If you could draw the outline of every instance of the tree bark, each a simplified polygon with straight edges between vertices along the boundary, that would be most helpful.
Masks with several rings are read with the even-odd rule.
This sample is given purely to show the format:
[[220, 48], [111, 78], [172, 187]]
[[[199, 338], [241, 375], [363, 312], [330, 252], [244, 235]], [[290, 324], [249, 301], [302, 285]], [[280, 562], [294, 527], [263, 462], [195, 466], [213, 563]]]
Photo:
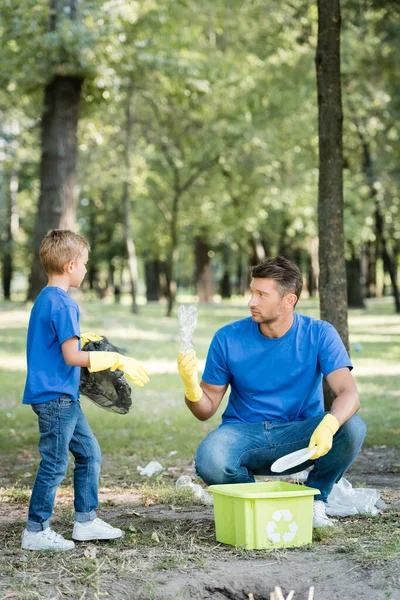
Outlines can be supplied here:
[[[320, 273], [319, 278], [320, 308], [321, 318], [328, 321], [334, 325], [347, 349], [349, 349], [347, 314], [347, 298], [344, 250], [343, 197], [343, 186], [342, 167], [343, 163], [341, 79], [340, 70], [340, 32], [341, 20], [339, 0], [318, 0], [318, 34], [316, 62], [319, 120], [319, 171], [318, 204], [319, 256]], [[325, 406], [329, 409], [333, 400], [333, 394], [325, 394]]]

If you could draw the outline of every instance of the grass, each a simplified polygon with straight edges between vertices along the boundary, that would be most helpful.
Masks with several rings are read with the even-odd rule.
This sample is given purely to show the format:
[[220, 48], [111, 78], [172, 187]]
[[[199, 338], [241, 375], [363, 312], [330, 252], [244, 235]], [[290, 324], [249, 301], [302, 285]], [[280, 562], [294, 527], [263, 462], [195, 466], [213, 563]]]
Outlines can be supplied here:
[[[25, 374], [25, 340], [29, 309], [21, 305], [0, 304], [0, 456], [0, 504], [3, 513], [17, 511], [12, 530], [7, 532], [1, 568], [5, 583], [0, 584], [0, 598], [6, 584], [18, 600], [33, 600], [41, 598], [100, 598], [108, 592], [112, 595], [115, 583], [129, 590], [133, 580], [145, 599], [158, 598], [154, 574], [174, 570], [185, 571], [205, 569], [209, 559], [228, 560], [281, 559], [305, 550], [248, 551], [216, 544], [211, 510], [199, 506], [186, 490], [175, 490], [175, 481], [180, 474], [193, 475], [193, 460], [197, 444], [219, 424], [223, 406], [209, 422], [196, 421], [184, 404], [181, 382], [176, 370], [176, 357], [179, 344], [179, 328], [177, 318], [164, 318], [164, 307], [154, 305], [142, 306], [140, 315], [132, 315], [128, 306], [95, 302], [82, 303], [82, 329], [101, 332], [127, 353], [146, 363], [151, 374], [150, 383], [143, 389], [134, 387], [132, 391], [134, 407], [128, 415], [118, 415], [101, 410], [86, 399], [82, 400], [84, 411], [101, 446], [103, 454], [101, 487], [109, 491], [102, 507], [113, 523], [126, 531], [125, 537], [106, 545], [99, 543], [80, 546], [74, 552], [54, 558], [43, 553], [21, 553], [18, 549], [28, 499], [38, 463], [36, 418], [30, 408], [21, 405]], [[400, 446], [400, 389], [397, 381], [400, 371], [400, 318], [394, 314], [391, 301], [369, 301], [365, 311], [350, 311], [350, 338], [355, 377], [361, 394], [362, 406], [360, 413], [368, 424], [367, 445]], [[400, 538], [396, 512], [385, 517], [347, 518], [345, 526], [332, 529], [314, 529], [313, 543], [323, 552], [348, 555], [368, 565], [398, 557]], [[213, 333], [224, 324], [249, 315], [244, 301], [237, 300], [229, 303], [200, 307], [194, 342], [202, 368]], [[54, 528], [68, 537], [72, 518], [71, 467], [60, 491], [54, 519]], [[159, 476], [144, 480], [137, 470], [138, 465], [145, 466], [151, 459], [161, 462], [165, 469]], [[298, 312], [318, 317], [318, 307], [316, 301], [302, 301]], [[126, 495], [133, 490], [138, 493], [135, 504]]]

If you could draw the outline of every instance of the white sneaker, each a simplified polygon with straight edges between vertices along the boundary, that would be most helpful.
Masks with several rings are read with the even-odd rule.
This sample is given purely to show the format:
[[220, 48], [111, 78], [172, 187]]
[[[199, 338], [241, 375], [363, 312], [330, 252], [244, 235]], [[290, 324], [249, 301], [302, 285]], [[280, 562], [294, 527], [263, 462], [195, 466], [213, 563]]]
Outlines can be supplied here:
[[75, 545], [73, 541], [64, 539], [62, 535], [58, 534], [49, 527], [44, 530], [36, 532], [31, 532], [25, 529], [23, 533], [21, 547], [25, 550], [44, 550], [65, 551], [73, 549]]
[[326, 513], [325, 503], [319, 499], [318, 501], [314, 501], [313, 510], [313, 527], [317, 527], [334, 526], [333, 522], [329, 519]]
[[123, 531], [118, 528], [113, 527], [99, 518], [95, 518], [94, 520], [88, 521], [83, 523], [75, 521], [72, 536], [72, 538], [78, 541], [101, 540], [108, 540], [122, 537]]

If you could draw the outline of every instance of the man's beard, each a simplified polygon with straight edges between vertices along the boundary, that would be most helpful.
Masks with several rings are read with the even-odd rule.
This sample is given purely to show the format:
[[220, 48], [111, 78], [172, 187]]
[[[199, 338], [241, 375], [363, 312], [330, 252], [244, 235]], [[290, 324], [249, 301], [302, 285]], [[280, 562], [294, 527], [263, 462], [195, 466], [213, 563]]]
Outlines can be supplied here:
[[260, 324], [266, 324], [270, 326], [271, 325], [275, 323], [280, 318], [282, 314], [282, 313], [281, 309], [279, 312], [279, 310], [272, 314], [273, 315], [264, 316], [261, 314], [257, 316], [256, 321]]

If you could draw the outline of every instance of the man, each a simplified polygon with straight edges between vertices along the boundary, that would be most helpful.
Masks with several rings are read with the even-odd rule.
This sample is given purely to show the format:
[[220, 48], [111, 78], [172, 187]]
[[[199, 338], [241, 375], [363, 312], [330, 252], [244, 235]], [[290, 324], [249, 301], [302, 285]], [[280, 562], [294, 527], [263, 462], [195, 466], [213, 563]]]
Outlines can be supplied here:
[[[252, 268], [251, 295], [248, 305], [252, 316], [224, 326], [214, 336], [208, 354], [202, 381], [198, 383], [198, 364], [195, 352], [178, 356], [178, 369], [184, 383], [186, 404], [197, 419], [204, 421], [215, 415], [229, 384], [231, 391], [227, 407], [222, 416], [222, 424], [208, 435], [199, 446], [196, 456], [196, 471], [207, 485], [216, 484], [249, 483], [255, 481], [255, 475], [274, 475], [270, 469], [273, 462], [281, 457], [305, 447], [317, 448], [313, 458], [304, 463], [301, 468], [313, 467], [308, 476], [307, 485], [321, 491], [315, 496], [313, 526], [329, 526], [333, 524], [326, 515], [325, 504], [335, 482], [339, 481], [359, 453], [366, 431], [365, 424], [356, 413], [360, 405], [357, 389], [351, 373], [352, 365], [341, 339], [332, 325], [294, 312], [302, 287], [302, 276], [297, 266], [282, 256], [265, 260]], [[323, 374], [336, 396], [329, 413], [324, 412], [322, 381]], [[284, 472], [288, 474], [298, 471], [298, 466]]]

